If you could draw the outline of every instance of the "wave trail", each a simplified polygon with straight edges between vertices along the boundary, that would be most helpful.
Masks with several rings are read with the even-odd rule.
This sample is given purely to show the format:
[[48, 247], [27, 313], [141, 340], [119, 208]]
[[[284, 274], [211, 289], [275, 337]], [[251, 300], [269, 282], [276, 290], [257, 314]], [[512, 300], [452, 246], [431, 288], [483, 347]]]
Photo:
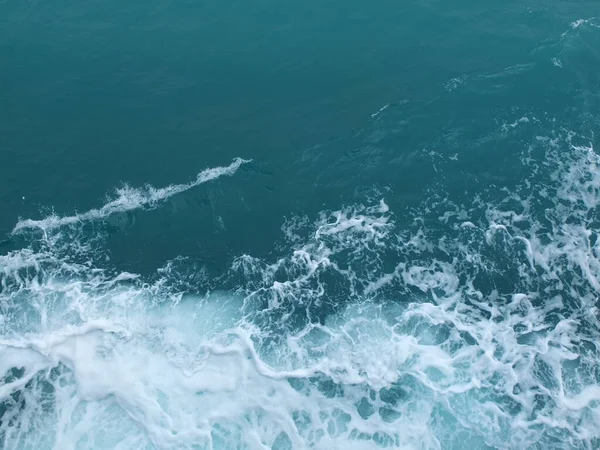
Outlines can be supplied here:
[[194, 181], [184, 184], [171, 185], [161, 188], [155, 188], [149, 184], [142, 188], [133, 188], [127, 185], [116, 190], [117, 198], [108, 202], [98, 209], [92, 209], [84, 213], [61, 217], [53, 214], [43, 219], [37, 220], [28, 219], [19, 221], [12, 231], [13, 235], [28, 229], [40, 229], [46, 231], [81, 222], [104, 219], [113, 214], [125, 212], [148, 206], [152, 206], [175, 195], [186, 191], [199, 185], [218, 178], [235, 174], [241, 165], [252, 161], [237, 158], [229, 165], [206, 169], [199, 173]]

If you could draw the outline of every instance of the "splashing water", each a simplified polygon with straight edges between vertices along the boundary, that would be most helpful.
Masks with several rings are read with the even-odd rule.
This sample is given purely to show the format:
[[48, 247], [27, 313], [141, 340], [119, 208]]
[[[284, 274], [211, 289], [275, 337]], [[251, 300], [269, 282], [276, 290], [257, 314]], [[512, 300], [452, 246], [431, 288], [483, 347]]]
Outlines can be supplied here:
[[[223, 174], [231, 175], [243, 162], [240, 158], [228, 167], [202, 171], [196, 182], [162, 189], [148, 189], [80, 215], [19, 222], [14, 231], [30, 238], [31, 245], [0, 256], [0, 376], [0, 440], [3, 449], [162, 449], [423, 448], [597, 448], [600, 444], [600, 329], [598, 303], [600, 269], [597, 207], [600, 193], [599, 156], [587, 140], [575, 133], [564, 131], [534, 138], [520, 157], [522, 165], [531, 169], [528, 177], [512, 190], [487, 186], [466, 206], [436, 191], [416, 211], [394, 212], [381, 198], [323, 213], [315, 220], [300, 216], [284, 222], [282, 254], [271, 261], [245, 254], [234, 259], [226, 275], [216, 280], [197, 280], [207, 294], [192, 296], [177, 284], [179, 260], [159, 269], [154, 279], [102, 269], [103, 246], [63, 237], [87, 220], [101, 220], [108, 215], [151, 204]], [[34, 233], [34, 227], [45, 229], [43, 239]], [[517, 117], [520, 127], [536, 126]], [[70, 254], [86, 255], [84, 264]]]

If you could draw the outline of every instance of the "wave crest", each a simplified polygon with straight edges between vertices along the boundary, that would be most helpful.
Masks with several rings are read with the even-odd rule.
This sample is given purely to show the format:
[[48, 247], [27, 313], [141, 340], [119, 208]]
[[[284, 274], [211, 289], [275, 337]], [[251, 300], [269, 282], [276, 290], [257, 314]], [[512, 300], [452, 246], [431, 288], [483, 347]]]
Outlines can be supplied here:
[[196, 180], [183, 184], [170, 185], [162, 188], [156, 188], [148, 184], [143, 188], [134, 188], [127, 185], [116, 190], [117, 197], [105, 204], [100, 208], [90, 210], [84, 213], [66, 216], [51, 215], [43, 219], [38, 220], [28, 219], [19, 221], [12, 230], [13, 235], [29, 229], [39, 229], [47, 231], [76, 223], [97, 220], [102, 220], [116, 213], [121, 213], [145, 207], [151, 207], [173, 196], [223, 176], [233, 176], [241, 166], [252, 161], [239, 158], [235, 158], [230, 165], [206, 169], [197, 174]]

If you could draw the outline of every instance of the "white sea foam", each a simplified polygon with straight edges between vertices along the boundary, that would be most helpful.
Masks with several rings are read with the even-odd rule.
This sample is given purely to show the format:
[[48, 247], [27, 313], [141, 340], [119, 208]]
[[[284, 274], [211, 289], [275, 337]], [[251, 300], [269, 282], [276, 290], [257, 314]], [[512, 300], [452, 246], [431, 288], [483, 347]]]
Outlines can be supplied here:
[[[401, 214], [382, 201], [324, 212], [314, 222], [305, 217], [287, 220], [280, 255], [272, 261], [246, 255], [236, 259], [224, 280], [234, 283], [233, 289], [190, 298], [169, 287], [178, 275], [175, 262], [158, 271], [159, 279], [150, 283], [133, 274], [110, 275], [92, 266], [67, 264], [53, 248], [18, 250], [1, 257], [0, 324], [0, 441], [5, 449], [199, 449], [344, 449], [579, 448], [595, 448], [600, 438], [600, 396], [597, 301], [600, 276], [600, 246], [594, 219], [600, 198], [600, 160], [592, 146], [570, 132], [535, 138], [522, 163], [529, 167], [534, 152], [541, 152], [529, 178], [511, 192], [489, 187], [467, 206], [428, 198], [421, 209], [406, 213], [400, 228]], [[536, 125], [523, 121], [518, 128]]]
[[199, 173], [194, 181], [184, 184], [171, 185], [161, 188], [155, 188], [149, 185], [142, 188], [134, 188], [127, 185], [116, 190], [116, 198], [108, 202], [98, 209], [92, 209], [86, 212], [69, 216], [62, 216], [52, 215], [40, 220], [27, 219], [19, 221], [11, 233], [15, 234], [27, 229], [41, 229], [47, 231], [76, 223], [94, 220], [102, 220], [116, 213], [121, 213], [145, 207], [151, 207], [173, 196], [220, 177], [233, 175], [239, 168], [243, 164], [251, 162], [237, 157], [230, 165], [206, 169]]
[[580, 27], [582, 25], [590, 22], [590, 21], [594, 19], [592, 18], [588, 19], [579, 19], [571, 23], [571, 28], [575, 29]]
[[523, 124], [526, 124], [530, 122], [529, 118], [524, 116], [517, 120], [509, 124], [505, 123], [502, 126], [502, 130], [506, 133], [509, 129], [513, 128], [513, 129]]
[[390, 105], [391, 104], [386, 104], [379, 109], [379, 110], [374, 113], [371, 114], [371, 118], [375, 118], [376, 117], [385, 111]]
[[445, 83], [444, 84], [444, 88], [449, 92], [455, 91], [457, 89], [468, 81], [468, 76], [466, 75], [461, 75], [463, 76], [456, 77], [451, 79]]
[[583, 26], [590, 26], [594, 28], [600, 28], [600, 27], [596, 22], [596, 17], [592, 17], [587, 19], [578, 19], [570, 23], [570, 28], [561, 34], [561, 38], [564, 38], [575, 30], [577, 30]]

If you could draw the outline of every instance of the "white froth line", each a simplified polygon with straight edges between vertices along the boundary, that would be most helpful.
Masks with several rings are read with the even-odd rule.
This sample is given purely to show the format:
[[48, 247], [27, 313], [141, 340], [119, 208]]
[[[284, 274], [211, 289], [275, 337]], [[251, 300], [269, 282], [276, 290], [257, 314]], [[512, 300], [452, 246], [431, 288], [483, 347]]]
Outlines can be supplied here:
[[66, 327], [64, 330], [40, 337], [36, 337], [29, 340], [23, 339], [19, 340], [5, 339], [0, 339], [0, 347], [19, 349], [30, 349], [46, 357], [52, 354], [55, 347], [62, 345], [70, 339], [80, 337], [94, 333], [99, 332], [103, 333], [118, 334], [126, 338], [130, 337], [131, 333], [126, 327], [108, 320], [103, 319], [99, 319], [77, 327]]
[[228, 166], [222, 166], [206, 169], [197, 174], [196, 180], [186, 184], [170, 185], [166, 187], [157, 189], [151, 186], [143, 188], [132, 188], [128, 186], [117, 190], [118, 197], [97, 209], [92, 209], [84, 213], [62, 217], [53, 215], [40, 220], [27, 219], [19, 221], [12, 230], [12, 234], [16, 234], [26, 229], [41, 229], [45, 231], [80, 222], [104, 219], [115, 213], [131, 211], [145, 206], [152, 205], [204, 183], [218, 178], [222, 176], [231, 176], [238, 170], [241, 165], [252, 161], [237, 158]]
[[385, 104], [384, 106], [380, 108], [377, 112], [371, 114], [371, 117], [374, 118], [378, 116], [381, 113], [387, 109], [390, 105], [391, 104]]
[[600, 401], [600, 387], [595, 385], [591, 386], [588, 386], [583, 389], [581, 393], [572, 397], [561, 396], [562, 405], [571, 410], [579, 410], [590, 407], [589, 406], [591, 402]]

